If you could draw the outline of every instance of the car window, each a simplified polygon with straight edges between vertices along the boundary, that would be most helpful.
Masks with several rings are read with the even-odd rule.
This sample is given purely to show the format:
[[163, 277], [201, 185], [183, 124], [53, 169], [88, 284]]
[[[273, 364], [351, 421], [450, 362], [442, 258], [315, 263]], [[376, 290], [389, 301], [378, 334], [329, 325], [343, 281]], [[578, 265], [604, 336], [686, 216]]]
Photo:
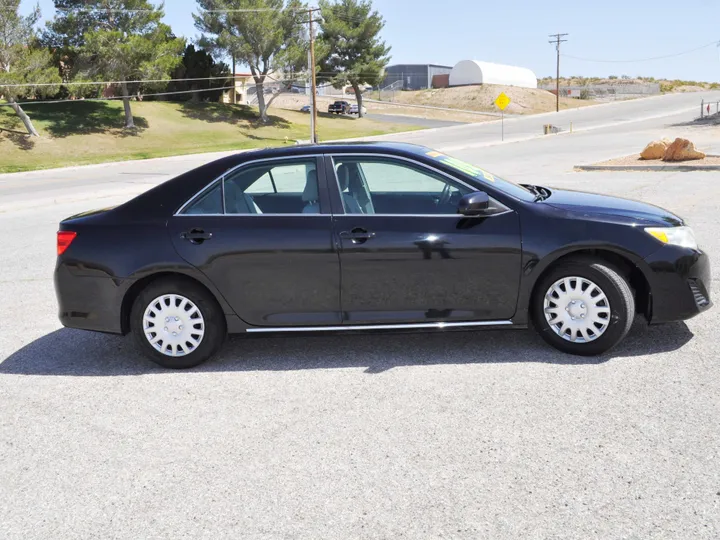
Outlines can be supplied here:
[[272, 193], [277, 192], [273, 184], [273, 178], [269, 172], [264, 174], [250, 186], [246, 189], [246, 193], [257, 194], [266, 193]]
[[305, 213], [305, 214], [320, 213], [316, 163], [315, 158], [307, 159], [275, 161], [243, 168], [225, 178], [225, 208], [227, 214], [261, 214], [265, 213], [280, 214]]
[[183, 213], [191, 215], [223, 214], [222, 187], [218, 181], [213, 187], [201, 194], [193, 203], [189, 205]]
[[197, 195], [184, 210], [182, 214], [199, 215], [225, 214], [242, 215], [271, 214], [320, 214], [316, 161], [314, 157], [300, 159], [270, 161], [240, 168]]
[[443, 164], [471, 177], [476, 180], [484, 183], [488, 183], [494, 188], [499, 189], [512, 196], [526, 201], [530, 201], [534, 200], [535, 196], [531, 191], [526, 188], [509, 181], [501, 178], [481, 168], [437, 151], [426, 149], [425, 154]]
[[440, 174], [409, 162], [384, 158], [373, 158], [335, 157], [334, 161], [337, 179], [346, 213], [383, 214], [410, 214], [419, 215], [456, 214], [458, 201], [473, 190]]

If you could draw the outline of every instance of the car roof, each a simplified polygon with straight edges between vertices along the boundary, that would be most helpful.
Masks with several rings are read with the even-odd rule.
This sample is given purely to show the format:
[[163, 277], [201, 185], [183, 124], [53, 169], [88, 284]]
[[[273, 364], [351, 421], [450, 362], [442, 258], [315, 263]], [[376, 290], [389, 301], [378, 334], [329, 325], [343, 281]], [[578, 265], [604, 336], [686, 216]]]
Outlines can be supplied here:
[[230, 158], [236, 158], [238, 165], [244, 161], [267, 158], [290, 156], [323, 154], [328, 153], [375, 153], [379, 154], [386, 153], [400, 155], [409, 155], [417, 156], [426, 154], [430, 149], [426, 147], [407, 143], [379, 141], [359, 141], [355, 142], [343, 142], [308, 144], [299, 144], [287, 146], [250, 150], [235, 154]]
[[220, 177], [229, 170], [250, 161], [273, 158], [310, 156], [328, 153], [360, 154], [364, 153], [385, 154], [428, 160], [428, 148], [407, 143], [385, 142], [340, 142], [338, 143], [303, 144], [243, 151], [215, 160], [167, 181], [151, 189], [117, 208], [116, 214], [128, 218], [141, 219], [145, 216], [169, 216], [183, 203], [215, 179]]

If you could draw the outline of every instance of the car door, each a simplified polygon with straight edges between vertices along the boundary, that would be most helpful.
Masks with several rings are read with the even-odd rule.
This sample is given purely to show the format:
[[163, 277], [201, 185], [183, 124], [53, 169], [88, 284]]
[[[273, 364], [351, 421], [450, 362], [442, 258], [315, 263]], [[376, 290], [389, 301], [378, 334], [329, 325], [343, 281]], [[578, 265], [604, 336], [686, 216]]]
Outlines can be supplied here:
[[180, 256], [203, 272], [215, 285], [239, 317], [249, 324], [259, 326], [301, 326], [337, 324], [341, 321], [339, 298], [339, 260], [332, 236], [331, 218], [323, 168], [318, 166], [319, 156], [254, 161], [243, 165], [212, 184], [188, 203], [170, 220], [169, 229], [173, 243]]
[[450, 321], [505, 321], [513, 317], [516, 309], [521, 269], [521, 241], [519, 217], [513, 210], [492, 199], [488, 216], [470, 218], [457, 214], [457, 205], [461, 197], [476, 190], [458, 179], [419, 163], [400, 157], [350, 154], [328, 156], [327, 176], [335, 175], [335, 182], [329, 182], [338, 212], [334, 218], [334, 231], [340, 247], [341, 279], [341, 298], [344, 324], [372, 324]]

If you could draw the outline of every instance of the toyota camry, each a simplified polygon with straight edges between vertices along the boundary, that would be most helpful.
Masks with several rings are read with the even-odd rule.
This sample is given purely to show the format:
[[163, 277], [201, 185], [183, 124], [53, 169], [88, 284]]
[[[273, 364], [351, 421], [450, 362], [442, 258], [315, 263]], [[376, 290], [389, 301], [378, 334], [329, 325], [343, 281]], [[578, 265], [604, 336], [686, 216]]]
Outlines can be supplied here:
[[643, 202], [536, 185], [519, 185], [440, 152], [408, 144], [362, 143], [297, 146], [239, 153], [205, 165], [166, 182], [117, 207], [82, 213], [59, 223], [55, 280], [61, 323], [67, 327], [134, 336], [139, 348], [158, 364], [170, 368], [190, 368], [210, 359], [221, 347], [227, 334], [500, 328], [533, 326], [547, 343], [565, 353], [590, 356], [604, 353], [624, 339], [637, 313], [653, 324], [688, 319], [711, 307], [709, 261], [681, 216]]

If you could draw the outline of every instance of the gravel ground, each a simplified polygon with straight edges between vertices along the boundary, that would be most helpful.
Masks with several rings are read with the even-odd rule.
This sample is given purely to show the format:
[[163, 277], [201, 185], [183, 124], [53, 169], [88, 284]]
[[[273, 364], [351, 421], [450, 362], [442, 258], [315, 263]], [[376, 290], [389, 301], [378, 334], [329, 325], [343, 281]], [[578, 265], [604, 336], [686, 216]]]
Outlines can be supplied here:
[[[377, 539], [578, 538], [717, 538], [720, 534], [720, 402], [718, 308], [685, 323], [650, 328], [638, 323], [623, 344], [605, 357], [586, 359], [562, 355], [546, 347], [531, 331], [480, 332], [232, 339], [219, 359], [195, 371], [178, 373], [161, 371], [135, 353], [130, 339], [59, 329], [51, 277], [57, 220], [93, 205], [85, 201], [0, 214], [4, 238], [0, 296], [6, 304], [0, 319], [0, 539], [140, 538]], [[719, 187], [704, 173], [668, 174], [569, 174], [557, 175], [551, 184], [626, 195], [666, 206], [689, 218], [702, 245], [712, 254], [720, 253]], [[716, 263], [713, 288], [719, 290]]]
[[703, 159], [678, 162], [667, 162], [660, 160], [644, 160], [640, 158], [640, 153], [627, 156], [621, 157], [608, 160], [593, 164], [599, 166], [629, 166], [636, 167], [640, 170], [647, 166], [662, 166], [687, 165], [700, 167], [707, 166], [716, 166], [720, 165], [720, 156], [708, 156]]

